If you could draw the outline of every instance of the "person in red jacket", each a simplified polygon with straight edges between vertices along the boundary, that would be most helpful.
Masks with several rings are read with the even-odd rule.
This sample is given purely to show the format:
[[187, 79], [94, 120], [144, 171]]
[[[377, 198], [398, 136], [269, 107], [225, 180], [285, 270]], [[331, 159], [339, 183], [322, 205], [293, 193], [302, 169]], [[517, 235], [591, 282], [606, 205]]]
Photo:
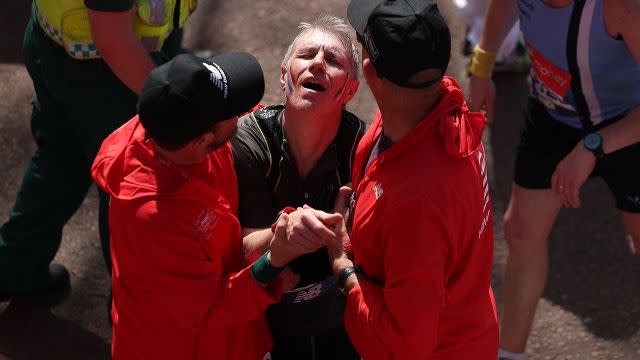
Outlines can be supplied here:
[[[261, 67], [254, 57], [245, 53], [231, 53], [204, 60], [192, 55], [181, 55], [152, 71], [143, 86], [138, 105], [139, 114], [109, 136], [104, 142], [92, 168], [92, 175], [97, 184], [111, 195], [109, 213], [113, 270], [113, 332], [112, 359], [228, 359], [249, 360], [262, 359], [272, 345], [264, 315], [265, 308], [279, 299], [283, 290], [290, 290], [298, 280], [282, 269], [288, 262], [299, 255], [312, 252], [324, 244], [302, 241], [284, 236], [288, 216], [280, 216], [268, 251], [252, 264], [245, 264], [240, 224], [237, 219], [237, 186], [229, 140], [237, 128], [237, 118], [258, 103], [264, 93], [264, 81]], [[343, 217], [316, 212], [314, 217], [328, 224]]]
[[363, 46], [363, 74], [381, 110], [360, 143], [354, 160], [351, 243], [343, 225], [340, 230], [342, 241], [329, 245], [332, 268], [348, 295], [344, 320], [347, 332], [363, 359], [497, 359], [498, 329], [494, 302], [490, 285], [493, 247], [492, 217], [486, 163], [481, 137], [485, 122], [482, 113], [469, 113], [456, 80], [444, 75], [450, 56], [450, 32], [436, 5], [435, 0], [408, 0], [386, 1], [352, 0], [348, 9], [348, 17]]

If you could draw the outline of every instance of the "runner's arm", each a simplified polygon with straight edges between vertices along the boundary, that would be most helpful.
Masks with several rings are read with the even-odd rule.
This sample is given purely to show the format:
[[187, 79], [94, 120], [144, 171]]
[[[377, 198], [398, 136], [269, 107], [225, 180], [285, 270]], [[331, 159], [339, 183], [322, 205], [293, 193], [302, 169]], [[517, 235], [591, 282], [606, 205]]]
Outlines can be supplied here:
[[[621, 36], [639, 66], [640, 66], [640, 33], [637, 26], [637, 19], [640, 18], [640, 0], [615, 0], [604, 3], [609, 11], [604, 15], [610, 15], [611, 21], [605, 18], [605, 23], [615, 25], [614, 28], [617, 35]], [[602, 129], [600, 132], [603, 139], [603, 149], [605, 154], [610, 153], [635, 143], [640, 142], [640, 105], [632, 111], [624, 118]]]
[[517, 5], [515, 0], [492, 0], [489, 5], [484, 20], [484, 25], [482, 35], [478, 45], [486, 51], [497, 52], [506, 37], [518, 19], [518, 12]]
[[[595, 156], [583, 146], [583, 142], [579, 141], [571, 152], [557, 165], [551, 180], [552, 189], [562, 200], [564, 205], [568, 207], [581, 207], [579, 194], [580, 189], [593, 170], [596, 164]], [[620, 36], [625, 42], [636, 62], [640, 65], [640, 35], [635, 24], [640, 13], [640, 0], [614, 0], [605, 3], [605, 21], [608, 31], [612, 32], [614, 36]], [[632, 110], [623, 118], [599, 130], [602, 140], [603, 153], [608, 154], [636, 143], [640, 142], [640, 105]]]
[[270, 228], [263, 229], [255, 228], [242, 228], [244, 256], [246, 263], [251, 263], [258, 259], [269, 247], [269, 244], [273, 236], [273, 234]]
[[281, 209], [274, 209], [272, 202], [272, 192], [267, 183], [265, 175], [269, 170], [270, 161], [268, 157], [269, 151], [260, 135], [258, 128], [249, 115], [242, 117], [238, 123], [238, 131], [231, 141], [234, 160], [234, 166], [238, 183], [239, 201], [238, 217], [242, 225], [243, 247], [246, 261], [254, 260], [265, 252], [273, 235], [270, 228], [271, 224], [276, 220], [274, 213]]
[[[514, 0], [492, 0], [488, 8], [484, 21], [484, 25], [483, 32], [478, 47], [487, 52], [496, 53], [507, 35], [517, 20], [518, 15], [516, 1]], [[471, 75], [470, 78], [469, 97], [469, 106], [472, 111], [478, 111], [485, 110], [487, 119], [490, 124], [493, 120], [493, 113], [495, 98], [495, 86], [492, 79]]]

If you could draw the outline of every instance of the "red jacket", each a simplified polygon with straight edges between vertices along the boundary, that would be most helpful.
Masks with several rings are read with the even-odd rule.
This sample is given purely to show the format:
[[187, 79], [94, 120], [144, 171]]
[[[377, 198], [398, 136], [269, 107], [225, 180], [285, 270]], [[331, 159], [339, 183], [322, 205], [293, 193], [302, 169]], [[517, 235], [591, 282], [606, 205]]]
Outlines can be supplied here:
[[490, 285], [492, 265], [493, 241], [491, 206], [489, 199], [486, 166], [481, 140], [485, 120], [481, 114], [468, 112], [460, 89], [452, 78], [445, 77], [442, 83], [444, 94], [436, 108], [408, 134], [376, 157], [365, 171], [366, 162], [382, 130], [383, 119], [378, 115], [360, 143], [356, 154], [353, 178], [356, 200], [351, 244], [355, 263], [361, 267], [368, 280], [362, 281], [349, 293], [345, 319], [346, 328], [355, 346], [364, 359], [496, 359], [498, 343], [497, 319]]
[[227, 359], [250, 360], [261, 359], [271, 346], [271, 340], [263, 315], [267, 306], [276, 301], [279, 294], [270, 294], [253, 280], [248, 268], [243, 268], [241, 228], [237, 219], [237, 186], [229, 144], [213, 152], [202, 162], [190, 167], [182, 167], [160, 160], [136, 116], [105, 140], [92, 168], [92, 175], [97, 184], [111, 195], [109, 214], [113, 268], [113, 338], [112, 351], [113, 359]]

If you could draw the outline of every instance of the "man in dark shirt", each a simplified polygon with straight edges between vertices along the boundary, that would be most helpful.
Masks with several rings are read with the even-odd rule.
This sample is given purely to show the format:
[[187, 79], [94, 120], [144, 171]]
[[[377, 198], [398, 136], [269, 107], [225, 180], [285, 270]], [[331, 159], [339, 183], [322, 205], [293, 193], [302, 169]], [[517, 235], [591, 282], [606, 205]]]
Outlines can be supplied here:
[[[234, 159], [239, 187], [239, 218], [243, 228], [243, 235], [250, 239], [254, 249], [245, 255], [251, 260], [253, 253], [262, 254], [272, 236], [270, 227], [281, 208], [306, 206], [325, 211], [332, 211], [340, 186], [350, 183], [353, 154], [366, 125], [354, 115], [344, 109], [357, 90], [359, 55], [349, 35], [349, 28], [340, 18], [325, 15], [312, 24], [301, 23], [300, 32], [291, 44], [283, 60], [281, 68], [281, 87], [285, 95], [285, 104], [264, 107], [240, 119], [237, 135], [232, 141]], [[281, 302], [268, 308], [267, 317], [274, 339], [273, 360], [290, 359], [359, 359], [344, 330], [342, 319], [346, 297], [337, 290], [329, 265], [326, 247], [288, 263], [289, 267], [301, 277], [296, 289], [284, 294]], [[296, 226], [306, 222], [292, 214], [289, 219], [288, 234], [299, 230]], [[307, 227], [305, 236], [312, 238], [318, 236], [312, 227]]]

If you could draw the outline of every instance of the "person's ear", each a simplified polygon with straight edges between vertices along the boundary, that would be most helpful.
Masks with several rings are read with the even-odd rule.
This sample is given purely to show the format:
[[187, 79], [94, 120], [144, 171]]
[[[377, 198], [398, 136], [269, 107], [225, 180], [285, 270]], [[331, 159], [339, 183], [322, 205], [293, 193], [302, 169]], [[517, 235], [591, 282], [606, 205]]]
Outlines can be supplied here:
[[286, 90], [286, 85], [288, 73], [287, 68], [284, 66], [286, 65], [281, 65], [281, 70], [280, 83], [281, 89], [284, 93]]
[[355, 95], [359, 87], [360, 81], [356, 79], [352, 80], [349, 80], [345, 91], [346, 92], [343, 98], [344, 102], [343, 106], [346, 106], [352, 99]]
[[365, 79], [371, 79], [375, 77], [377, 78], [378, 76], [377, 72], [370, 58], [364, 58], [362, 62], [363, 76], [364, 74]]
[[208, 131], [196, 139], [196, 144], [199, 145], [204, 145], [208, 146], [210, 144], [215, 141], [216, 137], [215, 133], [212, 131]]

